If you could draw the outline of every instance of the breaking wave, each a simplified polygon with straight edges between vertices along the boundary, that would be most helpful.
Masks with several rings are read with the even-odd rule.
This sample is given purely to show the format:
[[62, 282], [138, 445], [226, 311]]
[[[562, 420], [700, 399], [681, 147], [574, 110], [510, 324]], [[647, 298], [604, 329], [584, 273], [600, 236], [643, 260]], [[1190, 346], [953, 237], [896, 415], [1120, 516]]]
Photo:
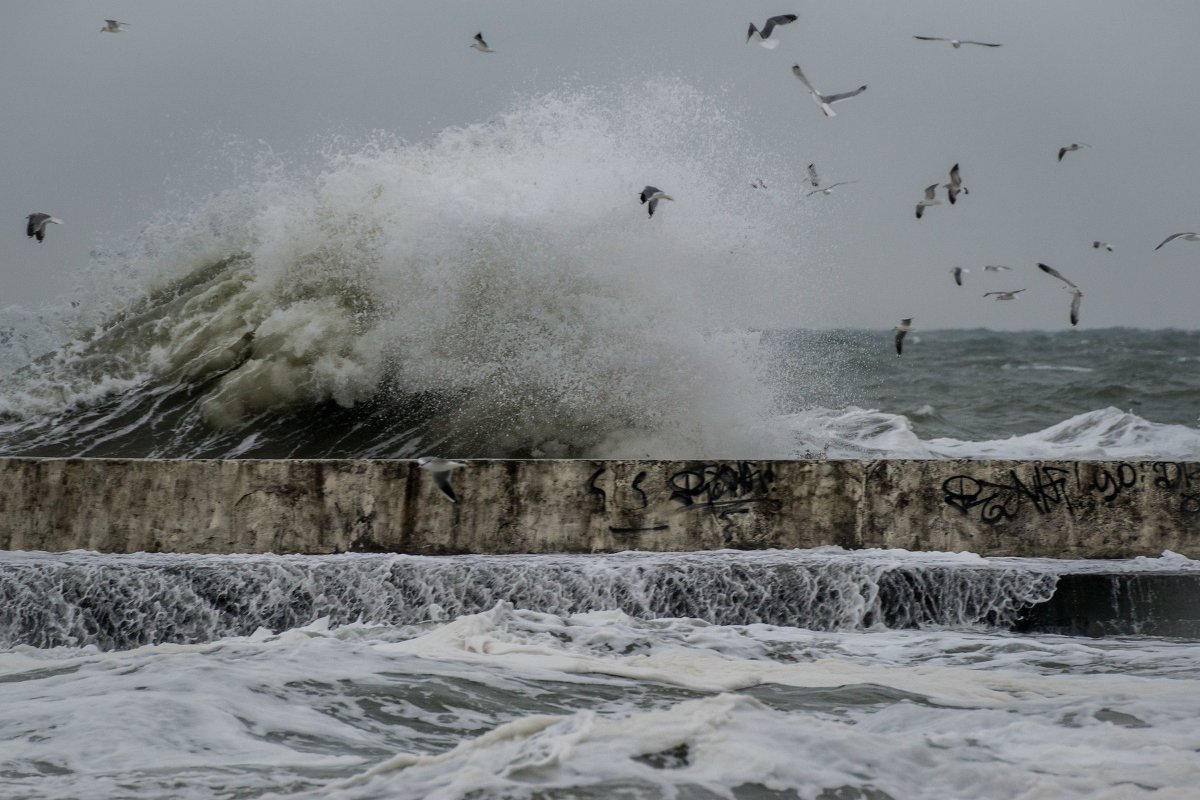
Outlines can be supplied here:
[[[742, 126], [687, 84], [663, 78], [617, 95], [586, 90], [527, 98], [488, 122], [445, 130], [428, 143], [410, 144], [381, 136], [365, 144], [326, 151], [315, 169], [260, 163], [240, 186], [149, 222], [129, 250], [96, 258], [72, 304], [35, 315], [11, 308], [0, 322], [6, 378], [0, 386], [3, 451], [9, 454], [143, 456], [400, 456], [439, 445], [458, 455], [611, 456], [762, 452], [771, 442], [754, 424], [770, 415], [771, 399], [752, 333], [767, 318], [794, 318], [802, 299], [793, 261], [802, 237], [786, 185], [769, 198], [749, 185], [762, 159]], [[677, 197], [650, 220], [635, 198], [646, 182], [670, 187]]]

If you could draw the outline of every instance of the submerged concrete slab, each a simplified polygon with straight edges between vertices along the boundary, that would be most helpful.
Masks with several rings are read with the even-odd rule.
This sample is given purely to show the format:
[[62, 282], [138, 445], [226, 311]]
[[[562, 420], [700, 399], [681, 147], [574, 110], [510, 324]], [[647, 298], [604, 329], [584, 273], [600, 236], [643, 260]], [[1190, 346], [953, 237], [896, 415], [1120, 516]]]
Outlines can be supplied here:
[[829, 461], [478, 460], [453, 475], [460, 503], [451, 503], [412, 462], [349, 460], [166, 460], [0, 459], [0, 549], [227, 553], [236, 552], [319, 553], [378, 551], [413, 553], [519, 553], [707, 550], [721, 548], [896, 547], [914, 550], [969, 551], [985, 555], [1122, 558], [1173, 551], [1200, 558], [1200, 464], [1171, 462]]

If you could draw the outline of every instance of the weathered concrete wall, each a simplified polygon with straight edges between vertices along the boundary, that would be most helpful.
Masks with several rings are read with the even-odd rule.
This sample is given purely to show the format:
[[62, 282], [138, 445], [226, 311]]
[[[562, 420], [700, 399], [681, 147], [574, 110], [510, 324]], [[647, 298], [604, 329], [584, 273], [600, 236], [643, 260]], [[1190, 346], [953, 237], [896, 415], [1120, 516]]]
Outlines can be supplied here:
[[1200, 558], [1200, 464], [1167, 462], [800, 461], [476, 461], [453, 475], [460, 502], [451, 504], [412, 462], [394, 461], [0, 459], [0, 549], [190, 552], [198, 553], [390, 551], [412, 553], [503, 553], [604, 552], [634, 549], [673, 551], [722, 548], [897, 547], [913, 550], [970, 551], [985, 555], [1122, 558], [1173, 551]]

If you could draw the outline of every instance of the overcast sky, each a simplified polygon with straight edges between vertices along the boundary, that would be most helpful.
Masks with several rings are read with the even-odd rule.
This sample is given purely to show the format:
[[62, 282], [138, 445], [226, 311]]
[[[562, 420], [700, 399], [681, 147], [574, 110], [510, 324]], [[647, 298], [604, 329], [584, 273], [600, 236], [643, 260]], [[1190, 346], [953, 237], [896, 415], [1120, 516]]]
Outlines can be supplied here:
[[[796, 325], [890, 327], [898, 316], [914, 316], [927, 327], [1060, 328], [1069, 298], [1032, 267], [1037, 260], [1053, 265], [1085, 288], [1083, 326], [1200, 327], [1200, 244], [1176, 242], [1155, 253], [1153, 247], [1169, 233], [1200, 229], [1197, 198], [1200, 52], [1200, 3], [1097, 0], [1006, 2], [652, 2], [487, 1], [439, 3], [272, 0], [191, 3], [58, 1], [7, 7], [0, 33], [0, 221], [0, 305], [37, 307], [68, 291], [90, 252], [129, 242], [157, 207], [223, 188], [232, 175], [230, 152], [304, 153], [333, 136], [364, 137], [379, 129], [418, 142], [446, 127], [485, 120], [525, 95], [572, 85], [620, 86], [658, 74], [681, 79], [725, 102], [753, 131], [792, 155], [780, 170], [800, 171], [813, 160], [830, 179], [859, 181], [829, 197], [817, 196], [799, 223], [812, 226], [808, 249], [797, 262], [829, 296]], [[957, 161], [971, 195], [914, 219], [914, 202]], [[826, 120], [789, 72], [796, 60], [822, 91], [839, 92], [867, 83], [870, 89]], [[781, 47], [771, 52], [742, 42], [747, 22], [787, 11], [800, 14], [799, 22], [780, 31]], [[24, 216], [42, 210], [67, 220], [39, 246], [23, 236]], [[914, 33], [1003, 42], [996, 50], [917, 42]], [[1030, 288], [1015, 304], [982, 301], [983, 290]], [[487, 58], [466, 48], [478, 29], [500, 53]], [[1057, 148], [1075, 140], [1094, 145], [1057, 163]], [[954, 286], [947, 271], [957, 264], [972, 270], [963, 290]], [[132, 25], [118, 36], [98, 31], [110, 15]], [[984, 263], [1013, 265], [1011, 276], [983, 275]], [[1112, 243], [1115, 253], [1093, 251], [1094, 238]]]

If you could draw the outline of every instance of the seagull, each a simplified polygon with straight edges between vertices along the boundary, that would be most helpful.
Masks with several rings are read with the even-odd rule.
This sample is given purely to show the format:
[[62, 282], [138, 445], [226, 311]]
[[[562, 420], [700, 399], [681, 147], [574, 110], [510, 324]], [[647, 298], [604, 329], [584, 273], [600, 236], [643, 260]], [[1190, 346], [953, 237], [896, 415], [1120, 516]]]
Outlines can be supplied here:
[[105, 27], [101, 28], [100, 32], [118, 33], [123, 31], [129, 24], [115, 20], [107, 19]]
[[29, 237], [36, 237], [37, 242], [42, 242], [46, 236], [46, 224], [63, 224], [63, 220], [41, 212], [28, 215], [27, 218], [26, 235]]
[[908, 332], [913, 329], [911, 324], [913, 318], [905, 318], [900, 321], [900, 325], [893, 328], [896, 332], [894, 341], [896, 352], [898, 357], [902, 355], [902, 342]]
[[760, 32], [753, 23], [750, 23], [746, 39], [747, 43], [757, 34], [759, 45], [770, 50], [778, 46], [778, 41], [770, 38], [775, 27], [791, 23], [797, 20], [797, 14], [785, 14], [768, 18]]
[[1004, 271], [1011, 271], [1013, 267], [1002, 265], [985, 265], [984, 267], [985, 271], [995, 272]]
[[493, 53], [496, 51], [490, 49], [481, 32], [474, 35], [474, 42], [470, 46], [484, 53]]
[[1067, 152], [1073, 152], [1085, 147], [1091, 147], [1091, 145], [1084, 143], [1073, 143], [1061, 148], [1058, 152], [1058, 160], [1060, 163]]
[[936, 41], [949, 42], [956, 49], [960, 48], [962, 44], [968, 44], [989, 47], [999, 47], [1003, 45], [996, 43], [990, 43], [972, 40], [963, 40], [940, 37], [928, 36], [921, 36], [917, 35], [912, 38], [925, 41]]
[[425, 470], [431, 474], [435, 485], [451, 502], [458, 502], [450, 482], [450, 475], [453, 470], [467, 466], [466, 462], [449, 460], [435, 457], [422, 457], [417, 460], [419, 468]]
[[1016, 295], [1026, 290], [1024, 288], [1023, 289], [1012, 291], [994, 291], [983, 294], [984, 297], [995, 295], [997, 301], [1006, 301], [1015, 299]]
[[1038, 263], [1037, 266], [1044, 272], [1060, 280], [1065, 284], [1064, 288], [1071, 293], [1073, 297], [1070, 309], [1070, 321], [1073, 326], [1078, 325], [1081, 299], [1083, 294], [1079, 287], [1053, 268], [1043, 263]]
[[954, 278], [955, 282], [958, 286], [962, 286], [962, 275], [970, 271], [960, 266], [956, 266], [950, 270], [950, 271]]
[[1103, 242], [1097, 240], [1093, 242], [1093, 248], [1097, 249], [1104, 248], [1109, 252], [1113, 252], [1113, 247], [1107, 243]]
[[768, 187], [762, 179], [756, 179], [750, 183], [750, 187], [758, 189], [765, 189]]
[[968, 190], [962, 183], [959, 173], [959, 164], [956, 163], [951, 169], [949, 173], [951, 182], [943, 185], [948, 191], [948, 199], [951, 204], [955, 204], [957, 196], [960, 192], [963, 194], [969, 194]]
[[1192, 232], [1174, 233], [1165, 239], [1155, 248], [1155, 250], [1159, 249], [1168, 243], [1176, 239], [1182, 239], [1188, 241], [1200, 241], [1200, 233]]
[[820, 185], [820, 178], [815, 168], [815, 164], [810, 163], [807, 168], [809, 182], [814, 188], [818, 188]]
[[856, 96], [867, 89], [866, 84], [855, 90], [839, 94], [823, 95], [811, 84], [803, 73], [799, 65], [795, 64], [792, 68], [793, 74], [809, 89], [810, 93], [821, 108], [826, 117], [836, 116], [831, 106], [833, 104]]
[[858, 181], [843, 181], [841, 182], [837, 182], [821, 188], [816, 189], [807, 193], [806, 197], [812, 196], [813, 194], [822, 193], [826, 195], [831, 194], [833, 189], [838, 186], [855, 183]]
[[642, 191], [639, 197], [642, 204], [648, 204], [649, 217], [652, 217], [654, 213], [659, 200], [674, 200], [674, 198], [666, 194], [659, 189], [648, 184]]
[[922, 218], [925, 207], [934, 205], [941, 204], [940, 200], [936, 199], [935, 194], [938, 184], [927, 186], [924, 192], [924, 198], [917, 203], [916, 208], [916, 219]]

